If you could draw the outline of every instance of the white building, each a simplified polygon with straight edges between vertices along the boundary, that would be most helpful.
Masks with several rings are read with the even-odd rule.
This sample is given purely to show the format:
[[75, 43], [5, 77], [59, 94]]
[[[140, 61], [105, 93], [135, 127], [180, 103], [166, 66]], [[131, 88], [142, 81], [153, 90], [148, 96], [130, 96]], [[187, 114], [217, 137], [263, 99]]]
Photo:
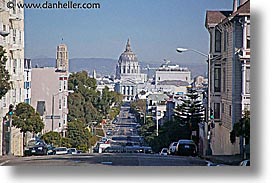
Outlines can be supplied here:
[[31, 59], [24, 59], [24, 102], [28, 104], [31, 104]]
[[[0, 0], [0, 46], [2, 46], [6, 52], [7, 60], [6, 68], [11, 76], [10, 80], [12, 83], [12, 89], [1, 99], [0, 104], [0, 121], [3, 125], [3, 118], [8, 111], [9, 105], [11, 104], [15, 106], [19, 103], [24, 102], [24, 9], [17, 9], [19, 8], [9, 9], [7, 7], [7, 0]], [[15, 155], [23, 155], [23, 146], [22, 135], [19, 131], [19, 129], [12, 128], [12, 136], [11, 153]], [[2, 149], [3, 145], [7, 146], [3, 138], [3, 133], [5, 133], [2, 125], [0, 125], [0, 155], [5, 154], [7, 149]], [[23, 0], [18, 0], [17, 2], [23, 3]]]
[[117, 66], [116, 67], [116, 78], [119, 82], [116, 82], [115, 91], [119, 93], [123, 94], [123, 101], [132, 101], [136, 95], [137, 93], [137, 85], [140, 84], [145, 83], [147, 79], [147, 75], [140, 72], [140, 66], [136, 55], [132, 52], [129, 39], [128, 38], [125, 51], [120, 55]]
[[[31, 77], [32, 85], [32, 97], [31, 104], [41, 116], [45, 125], [43, 132], [44, 133], [51, 131], [55, 131], [61, 133], [64, 137], [67, 129], [67, 117], [68, 113], [67, 98], [69, 94], [68, 87], [68, 81], [69, 75], [68, 70], [63, 70], [68, 68], [68, 64], [65, 64], [66, 67], [56, 68], [51, 67], [37, 68], [32, 68], [32, 79]], [[68, 59], [67, 54], [68, 56], [66, 45], [62, 44], [63, 45], [57, 47], [57, 66], [63, 65], [60, 62], [64, 63]], [[60, 47], [67, 51], [62, 54], [60, 54]]]
[[160, 93], [152, 93], [147, 96], [146, 103], [146, 116], [148, 117], [152, 117], [152, 119], [156, 122], [157, 132], [158, 134], [159, 125], [163, 125], [164, 121], [165, 121], [164, 117], [166, 110], [166, 100], [170, 99], [169, 98], [166, 94]]
[[192, 82], [191, 75], [191, 71], [187, 68], [183, 68], [176, 64], [172, 65], [173, 64], [163, 64], [156, 70], [155, 77], [155, 83], [158, 85], [160, 82], [165, 81], [182, 81], [186, 82], [190, 84]]

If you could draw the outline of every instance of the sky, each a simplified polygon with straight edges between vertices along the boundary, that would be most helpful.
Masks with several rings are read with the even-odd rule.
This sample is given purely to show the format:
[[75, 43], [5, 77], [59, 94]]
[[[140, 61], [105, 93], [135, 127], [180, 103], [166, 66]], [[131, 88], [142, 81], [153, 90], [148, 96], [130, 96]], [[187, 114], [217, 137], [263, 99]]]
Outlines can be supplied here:
[[[175, 51], [177, 47], [186, 47], [198, 50], [207, 54], [209, 45], [209, 35], [204, 25], [206, 10], [231, 10], [233, 5], [233, 0], [132, 0], [101, 0], [95, 1], [85, 0], [81, 1], [79, 0], [74, 2], [96, 2], [100, 3], [100, 9], [78, 10], [73, 10], [55, 9], [51, 10], [31, 9], [25, 9], [25, 58], [37, 58], [44, 57], [55, 58], [56, 52], [56, 46], [61, 43], [67, 44], [70, 58], [108, 58], [117, 59], [125, 49], [127, 39], [130, 38], [132, 49], [137, 55], [140, 61], [156, 63], [161, 62], [165, 59], [175, 62], [192, 62], [203, 63], [205, 58], [194, 53], [189, 53], [179, 54]], [[46, 1], [25, 0], [25, 3], [32, 2], [44, 2]], [[47, 2], [55, 2], [54, 0], [50, 0]]]

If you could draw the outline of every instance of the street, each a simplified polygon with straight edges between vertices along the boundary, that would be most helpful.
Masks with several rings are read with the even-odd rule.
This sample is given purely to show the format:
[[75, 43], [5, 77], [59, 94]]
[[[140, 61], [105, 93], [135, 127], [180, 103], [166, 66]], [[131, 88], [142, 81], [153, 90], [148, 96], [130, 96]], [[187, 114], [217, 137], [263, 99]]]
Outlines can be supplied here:
[[5, 166], [207, 166], [207, 161], [201, 159], [197, 157], [172, 156], [163, 156], [156, 154], [111, 154], [105, 153], [107, 154], [90, 154], [68, 155], [62, 155], [42, 156], [20, 157], [14, 157], [3, 160], [0, 160], [0, 165]]

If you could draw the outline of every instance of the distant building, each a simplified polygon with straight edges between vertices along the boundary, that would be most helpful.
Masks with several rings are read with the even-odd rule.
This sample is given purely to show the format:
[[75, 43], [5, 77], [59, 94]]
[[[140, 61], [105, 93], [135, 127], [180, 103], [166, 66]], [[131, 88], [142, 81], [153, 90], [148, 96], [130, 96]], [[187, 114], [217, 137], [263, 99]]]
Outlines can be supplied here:
[[31, 104], [31, 69], [32, 71], [31, 63], [31, 59], [24, 59], [24, 102], [28, 104]]
[[166, 101], [169, 97], [165, 94], [161, 93], [152, 93], [147, 96], [146, 105], [146, 113], [147, 117], [152, 117], [152, 119], [156, 122], [157, 126], [157, 130], [159, 126], [159, 125], [163, 125], [165, 118], [164, 120], [164, 116], [166, 111]]
[[141, 91], [150, 92], [160, 92], [172, 94], [185, 94], [187, 91], [187, 87], [192, 83], [191, 76], [191, 72], [189, 69], [180, 67], [179, 65], [175, 65], [169, 64], [169, 62], [167, 62], [167, 63], [162, 65], [156, 70], [155, 75], [155, 80], [152, 82], [148, 80], [146, 83], [140, 84], [137, 86], [137, 90], [139, 94]]
[[68, 51], [67, 46], [65, 44], [61, 44], [57, 46], [56, 64], [56, 67], [58, 71], [62, 71], [65, 72], [69, 71], [69, 66]]
[[125, 51], [120, 55], [116, 68], [116, 75], [117, 83], [116, 81], [115, 91], [119, 93], [123, 94], [123, 101], [132, 101], [136, 95], [137, 93], [137, 85], [143, 83], [147, 80], [147, 75], [140, 72], [140, 66], [136, 55], [132, 52], [130, 42], [128, 38]]
[[233, 0], [233, 11], [207, 11], [205, 25], [210, 35], [210, 49], [209, 53], [214, 56], [211, 63], [211, 108], [213, 109], [215, 126], [211, 131], [211, 146], [213, 154], [218, 155], [227, 155], [238, 154], [242, 149], [243, 142], [241, 140], [240, 145], [238, 139], [233, 145], [230, 141], [230, 133], [233, 128], [234, 123], [238, 122], [242, 116], [243, 111], [246, 109], [250, 110], [250, 0], [240, 0], [240, 4], [237, 0]]
[[114, 81], [110, 78], [106, 77], [98, 77], [100, 78], [96, 78], [97, 82], [97, 86], [96, 90], [100, 92], [101, 94], [102, 92], [102, 90], [106, 87], [108, 87], [109, 91], [115, 91], [115, 85]]
[[160, 82], [167, 81], [179, 81], [186, 82], [190, 84], [191, 84], [192, 81], [191, 76], [191, 72], [189, 69], [180, 67], [181, 66], [177, 65], [167, 64], [169, 63], [161, 65], [156, 71], [155, 76], [155, 82], [157, 86]]
[[44, 133], [51, 131], [55, 131], [61, 133], [64, 137], [67, 127], [67, 117], [68, 113], [67, 98], [69, 93], [68, 88], [68, 82], [69, 74], [67, 69], [69, 65], [66, 61], [68, 53], [67, 52], [67, 45], [62, 44], [57, 47], [57, 68], [43, 67], [45, 68], [32, 68], [32, 79], [31, 77], [32, 85], [32, 97], [31, 104], [36, 110], [39, 113], [45, 124]]

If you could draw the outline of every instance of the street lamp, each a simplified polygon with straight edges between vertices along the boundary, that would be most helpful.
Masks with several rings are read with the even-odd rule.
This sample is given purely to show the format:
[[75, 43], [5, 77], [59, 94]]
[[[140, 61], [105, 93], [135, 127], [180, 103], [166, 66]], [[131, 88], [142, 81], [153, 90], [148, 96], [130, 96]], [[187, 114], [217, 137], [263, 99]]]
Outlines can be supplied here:
[[[207, 100], [207, 124], [209, 124], [211, 121], [210, 113], [211, 113], [210, 93], [211, 86], [210, 67], [211, 69], [211, 59], [213, 59], [211, 54], [206, 54], [197, 50], [188, 48], [180, 48], [180, 47], [175, 50], [179, 53], [187, 52], [188, 51], [192, 51], [201, 55], [207, 58], [208, 68], [208, 83]], [[208, 150], [209, 154], [211, 154], [210, 151], [210, 136], [209, 132], [210, 132], [208, 128], [208, 125], [207, 126], [207, 131], [209, 136], [208, 139]]]
[[52, 117], [51, 115], [52, 123], [52, 131], [54, 131], [54, 117], [55, 103], [55, 96], [57, 96], [58, 95], [66, 92], [67, 93], [74, 93], [74, 91], [72, 90], [67, 90], [65, 91], [59, 92], [55, 94], [52, 95]]

